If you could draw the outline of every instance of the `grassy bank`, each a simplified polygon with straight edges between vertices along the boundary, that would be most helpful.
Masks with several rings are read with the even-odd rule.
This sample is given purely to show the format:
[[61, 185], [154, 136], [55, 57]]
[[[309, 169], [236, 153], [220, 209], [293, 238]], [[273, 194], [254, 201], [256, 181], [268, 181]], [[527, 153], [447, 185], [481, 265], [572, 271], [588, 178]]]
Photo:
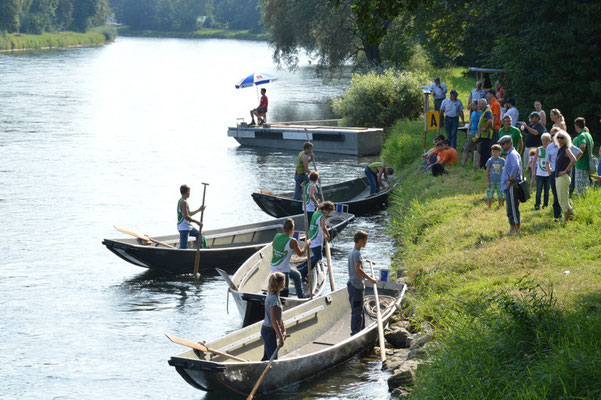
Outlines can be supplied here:
[[[400, 186], [394, 195], [390, 215], [390, 229], [397, 241], [398, 251], [393, 261], [393, 268], [407, 270], [412, 292], [409, 298], [414, 306], [416, 323], [427, 319], [436, 327], [438, 340], [429, 362], [421, 369], [412, 398], [496, 399], [601, 398], [601, 382], [597, 375], [601, 367], [601, 282], [600, 275], [601, 245], [597, 238], [601, 219], [601, 190], [591, 190], [586, 195], [573, 199], [576, 217], [566, 225], [554, 224], [550, 209], [534, 211], [534, 198], [521, 205], [522, 236], [510, 236], [505, 209], [487, 209], [484, 171], [474, 174], [470, 167], [452, 166], [448, 175], [436, 178], [422, 172], [419, 164], [423, 141], [423, 121], [400, 121], [392, 129], [383, 151], [385, 161], [400, 171]], [[459, 133], [459, 149], [466, 134]]]
[[44, 33], [39, 35], [31, 34], [19, 34], [13, 33], [0, 35], [0, 51], [33, 50], [40, 49], [55, 48], [72, 47], [103, 44], [113, 41], [116, 35], [115, 28], [108, 26], [104, 26], [91, 29], [91, 30], [85, 33], [69, 32], [68, 31], [55, 33]]
[[123, 36], [146, 37], [179, 38], [197, 38], [195, 39], [208, 38], [237, 39], [246, 40], [268, 40], [267, 34], [263, 33], [253, 33], [247, 30], [208, 29], [191, 32], [167, 32], [151, 30], [134, 30], [128, 27], [120, 27], [118, 30], [118, 34]]

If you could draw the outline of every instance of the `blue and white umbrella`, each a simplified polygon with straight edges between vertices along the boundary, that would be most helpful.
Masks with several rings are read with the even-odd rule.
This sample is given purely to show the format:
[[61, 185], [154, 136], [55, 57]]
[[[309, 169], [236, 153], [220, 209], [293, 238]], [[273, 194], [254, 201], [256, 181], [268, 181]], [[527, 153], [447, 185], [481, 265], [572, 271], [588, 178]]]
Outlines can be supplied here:
[[237, 84], [234, 86], [238, 89], [250, 87], [269, 83], [278, 79], [275, 75], [264, 73], [254, 73], [244, 78]]

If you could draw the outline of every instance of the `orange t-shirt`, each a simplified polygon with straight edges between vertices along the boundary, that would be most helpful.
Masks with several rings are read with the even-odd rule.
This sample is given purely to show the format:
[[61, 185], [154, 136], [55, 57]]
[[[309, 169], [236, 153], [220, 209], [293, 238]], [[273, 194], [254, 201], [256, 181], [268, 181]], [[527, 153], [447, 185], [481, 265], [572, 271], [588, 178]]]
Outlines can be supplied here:
[[497, 99], [493, 97], [492, 101], [490, 103], [490, 107], [492, 112], [494, 116], [494, 122], [495, 120], [493, 127], [494, 130], [500, 130], [501, 125], [500, 114], [501, 116], [500, 108], [500, 104]]
[[457, 152], [454, 148], [450, 147], [446, 150], [444, 150], [439, 153], [440, 161], [439, 159], [440, 162], [445, 161], [445, 165], [448, 166], [456, 164], [458, 160], [458, 154]]

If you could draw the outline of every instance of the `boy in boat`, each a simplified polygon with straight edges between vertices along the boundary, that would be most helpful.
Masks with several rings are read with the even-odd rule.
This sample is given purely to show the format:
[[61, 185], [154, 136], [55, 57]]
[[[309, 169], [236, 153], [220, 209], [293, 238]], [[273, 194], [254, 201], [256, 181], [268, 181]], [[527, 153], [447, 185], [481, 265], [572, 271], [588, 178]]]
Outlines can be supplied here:
[[[308, 237], [311, 241], [310, 248], [312, 253], [310, 261], [313, 269], [318, 261], [322, 260], [322, 248], [324, 239], [330, 241], [331, 239], [326, 226], [326, 217], [330, 215], [335, 209], [334, 205], [331, 201], [327, 201], [320, 204], [319, 208], [320, 209], [313, 214], [309, 227]], [[307, 278], [308, 272], [308, 265], [306, 260], [298, 269], [304, 279]]]
[[[201, 222], [193, 219], [190, 217], [204, 210], [206, 206], [202, 206], [196, 210], [191, 212], [189, 208], [187, 200], [190, 196], [190, 187], [185, 184], [180, 186], [180, 192], [182, 197], [178, 200], [177, 215], [178, 222], [177, 226], [180, 236], [180, 249], [184, 249], [188, 248], [188, 237], [191, 236], [198, 238], [199, 231], [190, 224], [195, 222], [199, 227], [203, 226]], [[206, 248], [206, 241], [203, 234], [201, 245], [202, 248]]]
[[285, 275], [285, 285], [281, 295], [288, 298], [289, 284], [289, 279], [292, 278], [298, 298], [304, 298], [301, 277], [300, 273], [293, 269], [291, 269], [290, 260], [293, 250], [299, 257], [306, 254], [307, 248], [311, 245], [311, 240], [307, 240], [303, 248], [300, 249], [298, 242], [293, 236], [295, 227], [294, 222], [291, 218], [287, 218], [283, 225], [283, 233], [277, 233], [272, 243], [273, 251], [271, 265], [271, 273], [280, 272]]
[[378, 192], [381, 186], [383, 186], [382, 178], [387, 182], [387, 186], [391, 186], [388, 176], [394, 174], [394, 168], [388, 167], [381, 162], [373, 162], [366, 167], [364, 171], [370, 186], [370, 195]]
[[362, 230], [357, 230], [354, 235], [354, 248], [348, 253], [348, 265], [349, 279], [347, 283], [347, 288], [349, 295], [349, 300], [351, 308], [351, 336], [361, 331], [365, 326], [363, 308], [364, 288], [365, 290], [364, 278], [373, 283], [377, 283], [377, 279], [371, 277], [362, 269], [363, 261], [360, 250], [365, 247], [368, 239], [368, 234]]
[[254, 117], [256, 116], [257, 118], [258, 125], [263, 125], [266, 121], [266, 115], [268, 107], [268, 99], [266, 95], [266, 89], [262, 87], [261, 92], [261, 97], [259, 106], [250, 112], [252, 121], [250, 125], [256, 125]]
[[[265, 315], [263, 323], [261, 327], [261, 336], [264, 343], [264, 353], [262, 361], [270, 360], [271, 356], [275, 353], [277, 346], [283, 347], [286, 331], [282, 317], [282, 304], [279, 295], [284, 286], [285, 282], [284, 274], [277, 272], [270, 275], [268, 283], [268, 294], [265, 300]], [[277, 354], [274, 358], [277, 359]]]
[[303, 151], [300, 152], [297, 157], [295, 172], [295, 190], [293, 200], [301, 200], [302, 196], [302, 188], [301, 183], [310, 181], [308, 175], [310, 172], [308, 164], [314, 158], [313, 151], [313, 144], [309, 142], [305, 142], [303, 147]]
[[317, 171], [312, 171], [309, 176], [309, 183], [305, 187], [305, 202], [303, 208], [303, 212], [306, 207], [308, 220], [311, 221], [312, 217], [318, 206], [319, 202], [317, 197], [318, 193], [318, 189], [317, 182], [319, 178], [319, 175]]

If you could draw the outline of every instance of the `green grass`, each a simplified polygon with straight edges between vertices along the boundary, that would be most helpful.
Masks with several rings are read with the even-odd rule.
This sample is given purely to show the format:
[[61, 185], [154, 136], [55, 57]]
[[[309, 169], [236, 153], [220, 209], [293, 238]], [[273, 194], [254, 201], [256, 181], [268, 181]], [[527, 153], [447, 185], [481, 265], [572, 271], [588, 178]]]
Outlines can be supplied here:
[[118, 34], [124, 36], [147, 37], [180, 38], [218, 38], [231, 39], [254, 40], [268, 40], [268, 35], [264, 33], [253, 33], [247, 30], [208, 29], [199, 30], [192, 32], [167, 32], [152, 30], [134, 30], [128, 27], [120, 27], [118, 30]]
[[[423, 121], [400, 121], [392, 129], [383, 149], [384, 160], [399, 171], [400, 184], [393, 196], [389, 214], [390, 230], [397, 242], [397, 252], [393, 260], [393, 269], [406, 269], [412, 291], [408, 298], [415, 310], [415, 324], [427, 319], [436, 327], [440, 348], [433, 352], [431, 360], [420, 372], [413, 398], [494, 399], [601, 398], [601, 380], [594, 378], [601, 366], [601, 265], [601, 243], [598, 239], [598, 230], [601, 225], [601, 190], [594, 189], [573, 200], [576, 218], [566, 225], [554, 224], [551, 209], [534, 211], [534, 197], [521, 206], [522, 236], [509, 236], [505, 208], [488, 210], [486, 203], [486, 183], [483, 171], [474, 173], [470, 167], [452, 166], [448, 175], [436, 178], [422, 172], [419, 164], [423, 141]], [[459, 149], [466, 135], [459, 133]]]
[[92, 29], [85, 33], [70, 32], [48, 33], [44, 33], [39, 35], [31, 34], [17, 34], [13, 33], [0, 35], [0, 51], [25, 50], [31, 50], [53, 48], [71, 47], [104, 44], [113, 40], [115, 36], [114, 28], [106, 26]]

